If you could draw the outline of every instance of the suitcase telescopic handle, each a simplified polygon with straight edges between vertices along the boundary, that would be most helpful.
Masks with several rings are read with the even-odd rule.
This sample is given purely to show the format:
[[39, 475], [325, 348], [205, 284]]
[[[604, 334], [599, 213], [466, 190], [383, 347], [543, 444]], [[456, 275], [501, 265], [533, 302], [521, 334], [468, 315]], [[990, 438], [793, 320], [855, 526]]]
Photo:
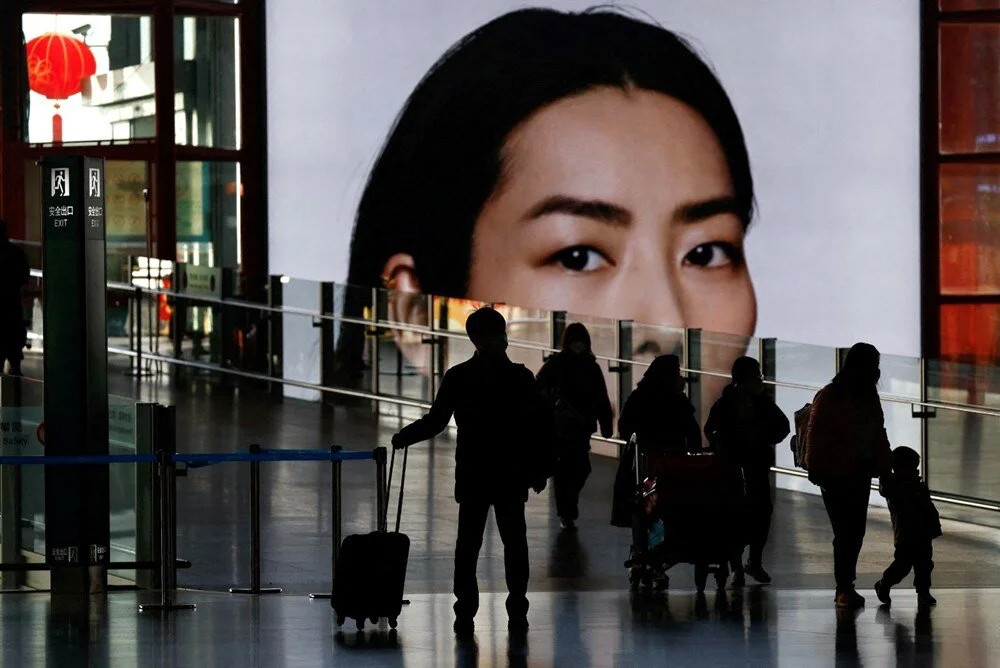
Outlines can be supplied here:
[[[395, 526], [395, 532], [399, 532], [400, 526], [406, 470], [407, 466], [408, 448], [404, 448], [400, 485], [397, 504], [397, 514]], [[384, 491], [385, 504], [383, 504], [383, 509], [384, 515], [381, 519], [381, 526], [387, 527], [388, 504], [393, 473], [396, 449], [392, 448], [389, 471], [386, 482], [386, 487]]]

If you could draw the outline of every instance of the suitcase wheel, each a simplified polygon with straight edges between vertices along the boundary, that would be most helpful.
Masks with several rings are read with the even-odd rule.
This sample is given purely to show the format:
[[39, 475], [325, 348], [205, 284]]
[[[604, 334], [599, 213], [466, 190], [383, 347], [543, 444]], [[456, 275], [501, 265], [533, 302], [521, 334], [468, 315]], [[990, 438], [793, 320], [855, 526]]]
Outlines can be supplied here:
[[356, 619], [356, 627], [358, 631], [364, 631], [365, 621], [363, 617], [360, 617]]
[[389, 625], [391, 629], [396, 629], [397, 627], [398, 622], [397, 618], [394, 617], [389, 619]]

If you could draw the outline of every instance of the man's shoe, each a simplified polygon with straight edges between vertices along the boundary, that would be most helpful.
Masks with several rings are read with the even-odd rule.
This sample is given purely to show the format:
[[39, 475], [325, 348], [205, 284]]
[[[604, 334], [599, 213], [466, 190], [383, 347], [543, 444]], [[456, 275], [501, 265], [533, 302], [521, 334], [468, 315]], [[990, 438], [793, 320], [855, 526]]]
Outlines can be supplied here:
[[891, 604], [891, 600], [889, 592], [890, 591], [890, 587], [884, 585], [881, 579], [874, 584], [874, 587], [878, 600], [884, 604], [889, 605]]
[[470, 618], [457, 618], [454, 623], [453, 628], [454, 632], [457, 636], [464, 637], [471, 636], [474, 632], [474, 620]]
[[560, 518], [560, 524], [562, 529], [567, 530], [572, 530], [576, 528], [574, 520]]
[[864, 597], [862, 596], [852, 589], [853, 590], [838, 592], [835, 597], [835, 607], [843, 609], [857, 609], [863, 607], [865, 603]]
[[744, 572], [754, 578], [758, 583], [766, 584], [771, 582], [771, 577], [762, 567], [759, 563], [748, 562], [744, 568]]
[[921, 591], [917, 593], [917, 598], [918, 606], [934, 606], [937, 602], [935, 598], [931, 595], [929, 591]]
[[525, 616], [524, 618], [513, 618], [508, 621], [508, 630], [510, 633], [521, 634], [527, 633], [529, 626], [528, 620]]

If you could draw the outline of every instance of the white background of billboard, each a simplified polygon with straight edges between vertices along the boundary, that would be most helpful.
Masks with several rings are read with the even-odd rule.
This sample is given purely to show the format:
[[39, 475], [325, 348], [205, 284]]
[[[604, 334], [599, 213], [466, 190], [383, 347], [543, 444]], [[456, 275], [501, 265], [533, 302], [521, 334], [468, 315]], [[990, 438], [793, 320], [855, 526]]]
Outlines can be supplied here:
[[[871, 0], [862, 4], [827, 0], [632, 0], [658, 22], [687, 36], [712, 63], [733, 101], [747, 135], [760, 212], [748, 241], [748, 258], [760, 301], [758, 335], [824, 345], [845, 345], [864, 338], [888, 353], [919, 355], [919, 3], [901, 0]], [[412, 88], [445, 49], [473, 28], [524, 3], [505, 0], [286, 0], [268, 5], [267, 32], [269, 249], [271, 272], [318, 280], [345, 281], [354, 212], [369, 170], [394, 119]], [[538, 3], [564, 9], [582, 9], [596, 2], [560, 1]]]

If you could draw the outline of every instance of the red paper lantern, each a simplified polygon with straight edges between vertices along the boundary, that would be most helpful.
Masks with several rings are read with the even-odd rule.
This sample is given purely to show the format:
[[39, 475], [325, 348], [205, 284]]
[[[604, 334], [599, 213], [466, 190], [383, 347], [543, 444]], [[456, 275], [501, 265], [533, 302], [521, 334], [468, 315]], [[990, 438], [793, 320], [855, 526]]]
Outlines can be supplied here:
[[29, 41], [26, 45], [29, 80], [29, 87], [48, 98], [58, 100], [65, 99], [81, 91], [82, 80], [96, 73], [96, 61], [89, 47], [83, 42], [71, 36], [57, 33], [45, 33]]

